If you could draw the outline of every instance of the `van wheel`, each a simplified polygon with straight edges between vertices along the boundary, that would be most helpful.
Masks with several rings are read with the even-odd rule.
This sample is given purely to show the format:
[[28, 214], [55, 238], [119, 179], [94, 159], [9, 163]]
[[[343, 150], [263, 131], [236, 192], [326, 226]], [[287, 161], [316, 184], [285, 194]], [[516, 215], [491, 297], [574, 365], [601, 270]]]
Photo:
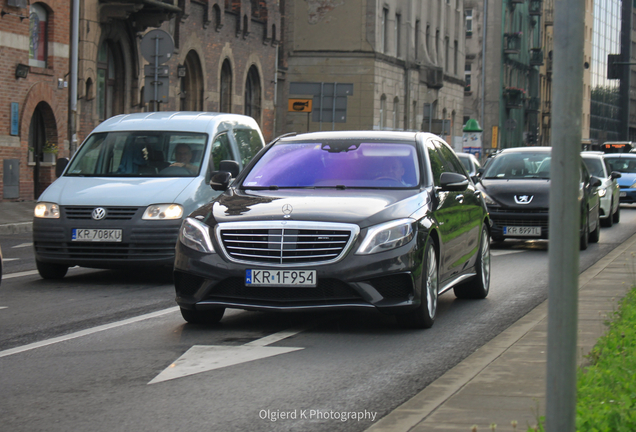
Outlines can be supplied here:
[[620, 206], [620, 201], [617, 207], [616, 211], [613, 215], [613, 221], [614, 223], [618, 223], [620, 220], [620, 211], [621, 207]]
[[57, 264], [47, 263], [40, 261], [36, 259], [36, 266], [38, 271], [40, 275], [43, 279], [50, 279], [55, 280], [64, 278], [68, 270], [68, 266]]

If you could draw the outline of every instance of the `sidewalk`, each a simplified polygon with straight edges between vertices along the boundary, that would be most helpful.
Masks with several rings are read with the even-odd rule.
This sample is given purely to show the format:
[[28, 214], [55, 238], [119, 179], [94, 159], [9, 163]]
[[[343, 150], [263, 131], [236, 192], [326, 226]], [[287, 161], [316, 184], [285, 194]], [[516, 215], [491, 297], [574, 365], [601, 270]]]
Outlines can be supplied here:
[[[367, 432], [470, 432], [475, 424], [478, 432], [491, 432], [490, 425], [494, 423], [498, 432], [514, 431], [511, 421], [517, 421], [517, 432], [526, 431], [528, 427], [536, 425], [538, 416], [545, 414], [547, 319], [547, 302], [544, 302], [416, 395], [373, 425]], [[587, 354], [607, 328], [605, 323], [622, 298], [636, 282], [636, 235], [634, 235], [580, 275], [579, 280], [579, 321], [578, 348], [579, 364], [583, 364]], [[31, 231], [34, 201], [0, 202], [0, 235]]]
[[35, 201], [4, 201], [0, 203], [0, 235], [30, 232], [32, 231], [33, 210], [35, 205]]
[[[545, 414], [547, 327], [547, 300], [446, 373], [414, 397], [400, 406], [366, 431], [371, 432], [442, 432], [470, 432], [475, 424], [478, 432], [491, 432], [490, 425], [494, 423], [498, 432], [514, 431], [511, 422], [517, 421], [517, 432], [526, 431], [530, 426], [536, 426], [538, 417]], [[579, 284], [578, 365], [584, 364], [586, 355], [607, 329], [605, 322], [618, 307], [618, 303], [636, 282], [636, 234], [580, 275]]]

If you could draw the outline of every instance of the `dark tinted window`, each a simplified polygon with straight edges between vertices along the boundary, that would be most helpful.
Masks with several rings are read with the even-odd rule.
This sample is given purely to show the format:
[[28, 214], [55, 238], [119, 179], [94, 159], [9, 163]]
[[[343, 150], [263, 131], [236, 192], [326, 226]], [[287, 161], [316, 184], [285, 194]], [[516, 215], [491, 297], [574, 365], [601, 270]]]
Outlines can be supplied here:
[[583, 158], [583, 162], [584, 162], [587, 168], [592, 175], [603, 178], [606, 177], [603, 160], [599, 158]]

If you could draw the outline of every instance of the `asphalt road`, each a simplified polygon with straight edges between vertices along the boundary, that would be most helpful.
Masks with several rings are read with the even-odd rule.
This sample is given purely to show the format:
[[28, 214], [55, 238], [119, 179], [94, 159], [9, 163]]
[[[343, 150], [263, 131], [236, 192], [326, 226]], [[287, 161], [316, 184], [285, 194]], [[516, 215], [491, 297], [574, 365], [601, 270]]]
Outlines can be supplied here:
[[[62, 282], [44, 281], [36, 275], [29, 235], [0, 236], [5, 261], [5, 275], [0, 290], [0, 419], [3, 431], [46, 431], [227, 431], [262, 430], [361, 431], [411, 397], [547, 298], [547, 242], [506, 242], [493, 248], [491, 295], [485, 300], [457, 300], [451, 291], [440, 297], [438, 318], [432, 329], [421, 331], [400, 329], [392, 318], [375, 312], [288, 314], [228, 311], [220, 326], [209, 328], [186, 325], [176, 308], [169, 273], [144, 270], [121, 272], [73, 268]], [[636, 232], [636, 208], [623, 207], [620, 224], [602, 230], [600, 243], [581, 253], [581, 272]]]

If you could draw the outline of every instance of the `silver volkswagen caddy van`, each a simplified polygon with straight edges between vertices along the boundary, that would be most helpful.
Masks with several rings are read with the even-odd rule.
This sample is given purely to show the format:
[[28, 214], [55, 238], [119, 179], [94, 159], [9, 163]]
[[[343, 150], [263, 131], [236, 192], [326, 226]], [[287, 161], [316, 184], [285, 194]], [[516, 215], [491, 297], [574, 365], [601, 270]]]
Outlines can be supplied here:
[[198, 112], [152, 112], [116, 116], [101, 123], [84, 141], [70, 161], [59, 159], [57, 169], [58, 178], [43, 192], [35, 206], [33, 229], [33, 238], [37, 268], [44, 279], [62, 279], [70, 266], [110, 269], [145, 265], [172, 266], [178, 232], [183, 218], [218, 195], [209, 184], [213, 173], [220, 170], [221, 161], [234, 170], [233, 177], [264, 147], [264, 140], [258, 125], [253, 118], [241, 115]]

